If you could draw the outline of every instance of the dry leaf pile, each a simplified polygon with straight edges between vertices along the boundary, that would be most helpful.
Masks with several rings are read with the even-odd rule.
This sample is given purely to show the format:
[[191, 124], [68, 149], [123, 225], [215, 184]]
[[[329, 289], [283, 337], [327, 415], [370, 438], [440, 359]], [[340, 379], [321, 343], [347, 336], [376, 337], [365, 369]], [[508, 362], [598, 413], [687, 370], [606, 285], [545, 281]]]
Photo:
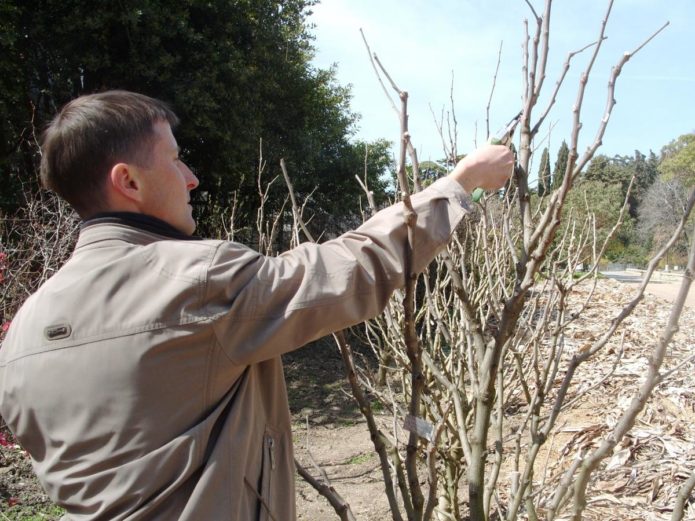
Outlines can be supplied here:
[[[680, 328], [669, 347], [661, 372], [668, 375], [657, 388], [631, 431], [594, 475], [588, 490], [588, 505], [584, 519], [619, 520], [669, 520], [679, 486], [695, 470], [695, 382], [692, 376], [695, 349], [695, 309], [685, 308], [680, 320]], [[547, 485], [543, 493], [543, 502], [548, 501], [563, 472], [575, 458], [596, 447], [614, 426], [637, 392], [647, 370], [648, 360], [668, 320], [672, 304], [647, 294], [631, 316], [627, 318], [606, 347], [577, 371], [572, 392], [568, 394], [567, 402], [573, 402], [560, 419], [556, 435], [548, 441], [548, 457], [540, 474]], [[636, 287], [609, 280], [600, 280], [591, 306], [566, 331], [565, 348], [568, 357], [600, 336], [610, 321], [634, 295]], [[585, 298], [589, 287], [577, 289], [574, 299], [577, 306]], [[684, 518], [695, 520], [695, 504]]]
[[[686, 308], [662, 369], [662, 374], [678, 367], [655, 391], [633, 429], [593, 476], [588, 491], [588, 505], [583, 519], [607, 521], [668, 520], [680, 485], [695, 468], [695, 388], [691, 376], [693, 365], [689, 359], [695, 352], [695, 309]], [[543, 519], [547, 505], [564, 470], [581, 454], [596, 447], [620, 418], [644, 377], [650, 356], [668, 320], [672, 305], [646, 293], [644, 299], [624, 322], [604, 349], [578, 369], [554, 434], [547, 441], [536, 463], [534, 490], [538, 491], [538, 518]], [[311, 450], [319, 463], [328, 473], [334, 486], [351, 505], [358, 519], [371, 520], [390, 519], [380, 474], [365, 427], [361, 425], [324, 430], [320, 427], [312, 430]], [[565, 346], [566, 363], [574, 353], [587, 348], [606, 331], [607, 325], [634, 296], [637, 287], [609, 280], [600, 280], [588, 308], [566, 329]], [[324, 500], [301, 481], [298, 485], [299, 519], [335, 518]], [[512, 435], [505, 437], [505, 457], [496, 498], [499, 505], [508, 505], [513, 472], [514, 443]], [[570, 312], [578, 310], [587, 298], [591, 289], [588, 283], [576, 289], [569, 306]], [[393, 431], [405, 436], [389, 413], [376, 418], [385, 432]], [[520, 416], [510, 406], [507, 419], [509, 426], [517, 425]], [[302, 444], [298, 443], [297, 452], [300, 459], [307, 462]], [[557, 519], [571, 519], [570, 509], [566, 507]], [[695, 520], [695, 504], [684, 519]], [[561, 370], [556, 379], [557, 386], [564, 375]], [[346, 436], [348, 429], [357, 429]]]

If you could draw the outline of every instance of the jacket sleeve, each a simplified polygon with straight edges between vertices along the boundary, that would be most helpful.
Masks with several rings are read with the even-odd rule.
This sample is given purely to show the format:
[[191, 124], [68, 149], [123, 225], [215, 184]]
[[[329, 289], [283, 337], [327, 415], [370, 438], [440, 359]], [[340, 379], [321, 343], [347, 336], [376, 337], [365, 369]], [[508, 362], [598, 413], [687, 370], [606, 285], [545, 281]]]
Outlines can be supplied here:
[[[221, 243], [208, 271], [206, 303], [212, 316], [217, 339], [233, 362], [244, 365], [264, 360], [292, 350], [327, 334], [374, 317], [384, 309], [392, 292], [404, 285], [404, 253], [407, 240], [407, 228], [404, 222], [402, 202], [379, 212], [357, 229], [321, 244], [305, 243], [277, 257], [265, 257], [236, 243]], [[446, 244], [457, 225], [468, 210], [466, 194], [457, 182], [444, 177], [411, 198], [417, 218], [413, 238], [413, 267], [416, 272], [421, 272]]]

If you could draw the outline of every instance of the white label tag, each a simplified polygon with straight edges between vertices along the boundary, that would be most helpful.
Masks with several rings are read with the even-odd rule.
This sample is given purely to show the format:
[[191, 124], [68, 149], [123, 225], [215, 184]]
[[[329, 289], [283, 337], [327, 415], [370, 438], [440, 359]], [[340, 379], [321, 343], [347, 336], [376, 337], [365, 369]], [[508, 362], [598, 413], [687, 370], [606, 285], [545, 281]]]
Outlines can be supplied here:
[[407, 415], [404, 421], [404, 429], [430, 441], [432, 441], [433, 427], [430, 423], [425, 420], [421, 418], [415, 417], [411, 415]]

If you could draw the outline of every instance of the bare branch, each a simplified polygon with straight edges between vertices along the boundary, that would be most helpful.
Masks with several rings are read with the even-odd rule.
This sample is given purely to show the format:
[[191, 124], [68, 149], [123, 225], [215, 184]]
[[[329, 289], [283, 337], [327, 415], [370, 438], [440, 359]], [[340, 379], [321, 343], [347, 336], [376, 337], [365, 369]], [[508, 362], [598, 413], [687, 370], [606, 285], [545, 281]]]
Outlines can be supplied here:
[[682, 485], [679, 489], [672, 513], [671, 521], [679, 521], [683, 520], [685, 505], [689, 501], [690, 495], [695, 487], [695, 471], [693, 471], [690, 476]]
[[294, 190], [286, 168], [284, 158], [280, 160], [280, 164], [284, 179], [288, 188], [289, 194], [291, 200], [294, 220], [296, 225], [301, 228], [308, 240], [315, 242], [313, 236], [307, 228], [302, 218], [302, 212], [298, 205], [294, 194]]
[[539, 16], [536, 11], [535, 9], [529, 0], [525, 0], [526, 3], [532, 12], [536, 20], [539, 20]]
[[321, 477], [322, 481], [316, 479], [302, 466], [296, 458], [294, 460], [297, 471], [311, 486], [327, 499], [342, 521], [357, 521], [351, 510], [350, 506], [334, 488], [325, 470], [319, 466], [310, 450], [309, 437], [309, 420], [307, 415], [306, 420], [306, 450], [310, 461]]
[[[566, 176], [575, 178], [592, 157], [602, 143], [602, 139], [606, 129], [616, 101], [614, 97], [616, 81], [621, 72], [623, 67], [635, 53], [640, 50], [668, 26], [670, 22], [667, 22], [656, 31], [642, 43], [631, 52], [626, 52], [618, 63], [613, 67], [608, 84], [608, 93], [605, 111], [593, 143], [586, 151], [582, 157], [576, 164], [571, 172], [571, 176], [567, 176], [570, 172], [569, 167]], [[582, 97], [578, 96], [575, 124], [576, 131], [573, 135], [573, 143], [576, 150], [576, 141], [575, 134], [578, 135], [578, 131], [581, 126], [579, 122], [579, 110], [583, 95], [583, 89], [581, 91]], [[603, 31], [600, 38], [603, 39]], [[569, 154], [572, 155], [572, 147]], [[568, 159], [568, 166], [570, 162]], [[600, 45], [600, 41], [597, 49]]]
[[[342, 331], [333, 335], [341, 353], [352, 393], [367, 423], [371, 438], [380, 461], [385, 490], [394, 521], [403, 521], [400, 511], [391, 474], [389, 453], [397, 457], [397, 449], [390, 445], [388, 441], [376, 424], [371, 406], [356, 378], [356, 368], [351, 350]], [[406, 492], [403, 496], [404, 505], [408, 514], [408, 519], [411, 519], [412, 508], [405, 484], [405, 480], [402, 476], [402, 466], [399, 458], [392, 461], [394, 465], [398, 479], [398, 485], [402, 492]]]
[[486, 108], [486, 139], [490, 138], [490, 108], [492, 100], [496, 85], [497, 77], [501, 61], [501, 58], [503, 43], [501, 40], [499, 49], [498, 54], [497, 62], [493, 78], [491, 89]]
[[360, 33], [369, 56], [369, 58], [378, 80], [386, 96], [390, 102], [393, 109], [397, 114], [400, 114], [398, 109], [383, 81], [375, 60], [377, 55], [372, 53], [363, 31], [364, 30], [360, 29]]
[[331, 505], [342, 521], [357, 521], [351, 510], [349, 505], [332, 486], [329, 481], [321, 482], [312, 476], [299, 462], [295, 457], [295, 466], [299, 475], [324, 497], [328, 500]]
[[567, 73], [569, 70], [571, 61], [574, 56], [581, 53], [585, 50], [597, 44], [597, 42], [593, 42], [576, 51], [569, 52], [564, 65], [560, 77], [556, 82], [554, 90], [547, 105], [545, 110], [535, 123], [531, 131], [532, 135], [536, 135], [556, 101], [557, 95], [563, 83]]

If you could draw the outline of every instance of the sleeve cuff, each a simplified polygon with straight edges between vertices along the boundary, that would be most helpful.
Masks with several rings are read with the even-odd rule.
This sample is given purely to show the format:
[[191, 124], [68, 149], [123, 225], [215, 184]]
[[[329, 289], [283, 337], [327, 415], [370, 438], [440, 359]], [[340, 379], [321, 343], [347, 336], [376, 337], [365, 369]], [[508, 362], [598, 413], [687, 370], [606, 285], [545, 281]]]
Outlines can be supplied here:
[[458, 182], [455, 181], [448, 176], [444, 176], [433, 183], [426, 189], [435, 191], [444, 197], [450, 200], [451, 202], [467, 212], [471, 212], [471, 197]]

